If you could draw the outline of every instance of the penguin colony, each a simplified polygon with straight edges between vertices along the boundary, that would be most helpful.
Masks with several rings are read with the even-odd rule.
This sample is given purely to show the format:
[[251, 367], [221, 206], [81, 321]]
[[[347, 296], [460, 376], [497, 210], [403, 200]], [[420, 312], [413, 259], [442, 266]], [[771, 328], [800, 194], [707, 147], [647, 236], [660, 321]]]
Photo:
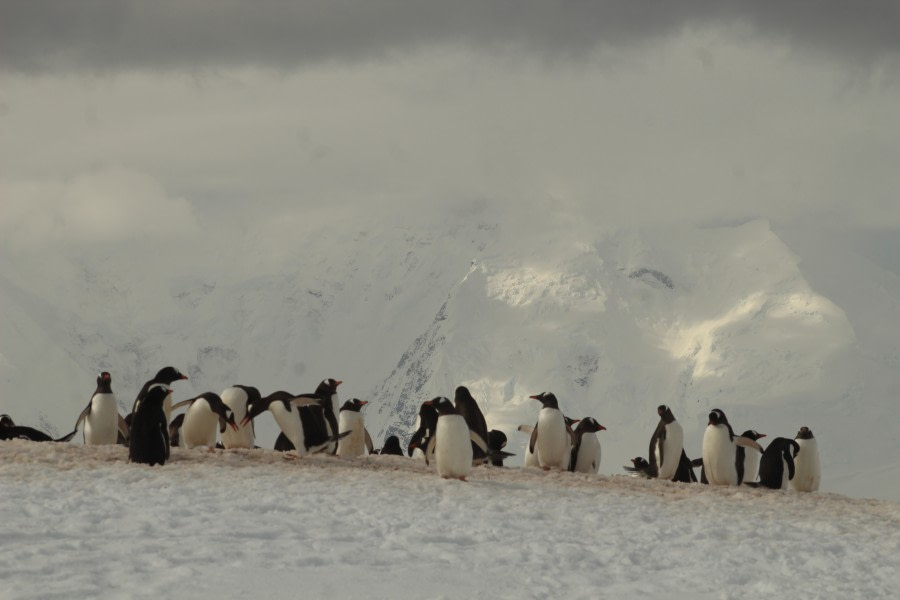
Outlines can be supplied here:
[[[220, 393], [209, 392], [172, 404], [172, 384], [188, 378], [175, 367], [165, 367], [141, 387], [127, 416], [120, 415], [110, 372], [99, 373], [96, 388], [69, 435], [56, 439], [36, 429], [16, 425], [9, 415], [0, 415], [0, 439], [68, 442], [82, 429], [85, 445], [125, 444], [128, 448], [130, 462], [162, 466], [170, 458], [170, 446], [209, 449], [255, 448], [254, 420], [268, 411], [281, 430], [274, 449], [303, 455], [321, 453], [353, 458], [370, 454], [404, 455], [399, 438], [390, 435], [380, 450], [375, 450], [361, 411], [368, 402], [354, 398], [343, 403], [335, 416], [340, 380], [324, 379], [314, 392], [296, 394], [280, 390], [263, 397], [256, 387], [235, 384]], [[737, 436], [722, 409], [711, 410], [703, 437], [701, 458], [689, 459], [684, 449], [684, 432], [668, 405], [658, 406], [660, 420], [649, 441], [648, 458], [636, 457], [624, 468], [631, 476], [662, 479], [685, 483], [698, 482], [694, 469], [701, 467], [700, 482], [712, 485], [749, 486], [810, 492], [818, 491], [822, 477], [816, 440], [808, 427], [802, 427], [793, 439], [778, 437], [764, 449], [758, 442], [766, 435], [750, 429]], [[441, 396], [422, 403], [407, 449], [408, 456], [424, 459], [442, 478], [465, 480], [474, 467], [488, 463], [502, 468], [504, 459], [514, 455], [504, 451], [508, 439], [501, 430], [490, 430], [475, 398], [465, 386], [458, 386], [453, 401]], [[573, 419], [564, 414], [554, 393], [546, 392], [529, 396], [540, 404], [535, 425], [521, 424], [518, 430], [529, 435], [524, 461], [525, 467], [597, 474], [601, 459], [601, 444], [597, 434], [607, 429], [592, 417]]]

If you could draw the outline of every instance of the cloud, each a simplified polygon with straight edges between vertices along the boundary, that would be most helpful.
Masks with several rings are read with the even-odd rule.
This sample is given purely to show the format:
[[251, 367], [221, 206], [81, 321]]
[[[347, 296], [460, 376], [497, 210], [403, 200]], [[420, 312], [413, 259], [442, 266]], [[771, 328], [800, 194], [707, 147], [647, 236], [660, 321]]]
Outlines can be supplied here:
[[98, 0], [72, 3], [49, 0], [0, 3], [0, 68], [19, 72], [113, 71], [133, 69], [199, 69], [241, 66], [291, 68], [326, 61], [363, 61], [409, 51], [425, 45], [474, 45], [495, 52], [505, 49], [554, 57], [586, 55], [599, 47], [635, 44], [679, 33], [686, 27], [714, 24], [740, 27], [756, 36], [773, 36], [789, 44], [863, 63], [896, 62], [900, 53], [900, 5], [890, 0], [863, 0], [852, 3], [785, 2], [724, 0], [575, 2], [566, 0], [429, 2], [324, 0], [293, 3], [276, 0], [206, 2], [195, 0], [147, 2], [139, 0]]
[[197, 227], [192, 208], [184, 199], [170, 197], [156, 180], [145, 174], [121, 168], [112, 168], [80, 175], [67, 182], [28, 182], [0, 180], [0, 194], [4, 199], [4, 209], [0, 215], [0, 235], [15, 247], [27, 247], [66, 242], [101, 243], [164, 238], [191, 232]]

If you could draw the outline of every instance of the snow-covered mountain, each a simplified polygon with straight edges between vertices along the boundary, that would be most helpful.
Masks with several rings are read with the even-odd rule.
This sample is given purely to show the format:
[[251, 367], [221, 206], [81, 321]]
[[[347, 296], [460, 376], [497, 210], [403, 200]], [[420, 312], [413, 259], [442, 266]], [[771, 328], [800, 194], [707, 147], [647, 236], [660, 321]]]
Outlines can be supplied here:
[[[91, 393], [98, 370], [110, 370], [121, 405], [129, 405], [141, 383], [163, 366], [173, 364], [190, 375], [190, 381], [176, 384], [176, 399], [238, 383], [258, 386], [264, 394], [275, 390], [310, 391], [326, 376], [344, 380], [341, 395], [371, 400], [366, 419], [377, 443], [390, 433], [409, 435], [419, 403], [436, 395], [452, 396], [456, 385], [466, 384], [480, 402], [490, 426], [507, 431], [511, 450], [520, 454], [525, 441], [515, 426], [535, 421], [538, 405], [527, 396], [548, 390], [556, 393], [567, 415], [593, 416], [605, 425], [602, 473], [617, 473], [632, 456], [645, 455], [658, 404], [668, 403], [685, 428], [687, 453], [697, 456], [708, 409], [722, 407], [737, 430], [754, 428], [771, 436], [791, 437], [805, 424], [817, 435], [825, 469], [823, 490], [900, 499], [900, 466], [894, 432], [900, 416], [893, 394], [900, 388], [900, 287], [890, 243], [861, 247], [856, 239], [817, 239], [809, 230], [779, 230], [764, 220], [702, 226], [603, 228], [564, 211], [535, 227], [477, 204], [426, 219], [356, 215], [324, 223], [291, 219], [249, 224], [238, 234], [136, 242], [128, 247], [92, 245], [64, 254], [11, 253], [0, 267], [0, 409], [22, 422], [67, 432]], [[263, 444], [274, 438], [274, 423], [260, 422]]]

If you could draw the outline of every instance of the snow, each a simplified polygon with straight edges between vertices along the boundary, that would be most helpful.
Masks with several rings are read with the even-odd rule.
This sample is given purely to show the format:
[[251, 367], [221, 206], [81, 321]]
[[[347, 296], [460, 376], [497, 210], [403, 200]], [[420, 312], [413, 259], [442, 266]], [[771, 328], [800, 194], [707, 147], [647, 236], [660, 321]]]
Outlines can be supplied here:
[[4, 598], [174, 598], [271, 597], [465, 598], [486, 595], [499, 598], [608, 597], [724, 598], [781, 596], [895, 598], [900, 579], [896, 557], [900, 551], [900, 504], [838, 495], [690, 485], [630, 478], [484, 466], [474, 469], [467, 482], [443, 480], [422, 462], [403, 457], [373, 456], [351, 459], [318, 456], [295, 458], [269, 450], [215, 451], [174, 449], [170, 464], [152, 468], [128, 463], [125, 448], [14, 441], [0, 442], [0, 573]]

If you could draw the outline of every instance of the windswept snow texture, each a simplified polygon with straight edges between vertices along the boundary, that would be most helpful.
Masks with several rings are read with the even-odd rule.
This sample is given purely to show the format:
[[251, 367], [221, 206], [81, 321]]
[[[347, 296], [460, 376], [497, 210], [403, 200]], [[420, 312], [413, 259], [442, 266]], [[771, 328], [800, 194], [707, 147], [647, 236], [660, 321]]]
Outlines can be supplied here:
[[350, 460], [325, 457], [294, 459], [269, 450], [215, 451], [174, 449], [171, 463], [153, 468], [127, 463], [125, 448], [11, 441], [0, 443], [0, 573], [4, 599], [49, 598], [349, 598], [576, 598], [618, 597], [713, 598], [816, 597], [895, 598], [900, 581], [900, 504], [819, 493], [810, 494], [701, 486], [616, 477], [479, 466], [466, 483], [442, 480], [421, 462], [408, 458], [375, 456]]

